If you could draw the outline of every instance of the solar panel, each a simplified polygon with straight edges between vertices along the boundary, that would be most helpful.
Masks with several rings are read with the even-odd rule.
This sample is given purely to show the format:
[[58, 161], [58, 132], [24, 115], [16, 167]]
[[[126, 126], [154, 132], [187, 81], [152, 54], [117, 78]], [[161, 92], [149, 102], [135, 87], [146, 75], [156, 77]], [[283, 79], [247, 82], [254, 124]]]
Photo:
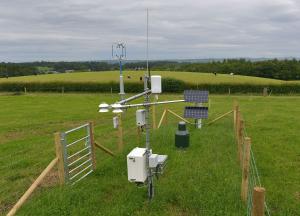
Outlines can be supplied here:
[[203, 103], [208, 102], [208, 96], [209, 92], [208, 91], [196, 90], [185, 90], [184, 93], [184, 98], [186, 102], [190, 102]]
[[186, 118], [201, 119], [207, 119], [208, 117], [208, 107], [194, 107], [189, 106], [185, 107], [184, 113], [184, 117]]

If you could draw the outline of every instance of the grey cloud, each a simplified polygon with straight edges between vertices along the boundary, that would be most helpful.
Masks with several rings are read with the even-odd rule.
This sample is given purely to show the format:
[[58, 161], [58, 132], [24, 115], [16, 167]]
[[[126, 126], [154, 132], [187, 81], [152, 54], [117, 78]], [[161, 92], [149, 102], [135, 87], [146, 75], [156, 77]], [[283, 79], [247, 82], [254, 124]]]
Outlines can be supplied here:
[[130, 59], [145, 59], [146, 8], [150, 8], [150, 59], [184, 58], [231, 57], [283, 57], [292, 56], [299, 57], [300, 44], [298, 40], [300, 31], [300, 4], [295, 0], [254, 0], [250, 1], [242, 0], [214, 0], [208, 1], [186, 0], [167, 0], [163, 1], [155, 0], [129, 0], [125, 1], [115, 0], [106, 1], [98, 0], [54, 0], [50, 1], [26, 0], [12, 0], [0, 2], [0, 61], [60, 60], [86, 60], [109, 59], [111, 44], [117, 41], [123, 41], [127, 43], [128, 55]]

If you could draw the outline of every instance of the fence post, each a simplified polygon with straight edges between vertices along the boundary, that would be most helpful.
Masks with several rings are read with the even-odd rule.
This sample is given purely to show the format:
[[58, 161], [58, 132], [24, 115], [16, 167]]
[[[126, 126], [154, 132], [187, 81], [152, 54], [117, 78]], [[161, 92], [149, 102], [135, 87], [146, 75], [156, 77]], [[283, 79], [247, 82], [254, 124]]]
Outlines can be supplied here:
[[265, 87], [263, 89], [263, 95], [265, 98], [268, 94], [268, 89], [269, 88]]
[[27, 88], [25, 86], [24, 88], [24, 94], [28, 93], [27, 92]]
[[56, 156], [58, 159], [57, 163], [58, 167], [58, 173], [60, 185], [63, 185], [65, 182], [65, 178], [64, 165], [63, 156], [61, 140], [61, 134], [58, 132], [57, 131], [54, 135], [56, 151]]
[[95, 147], [94, 132], [94, 124], [91, 120], [89, 123], [89, 131], [90, 137], [91, 147], [92, 155], [93, 169], [96, 169], [96, 162], [95, 151]]
[[265, 188], [261, 187], [254, 187], [253, 192], [253, 197], [252, 212], [252, 216], [264, 216], [264, 212], [265, 194]]
[[234, 122], [233, 121], [234, 125], [234, 129], [236, 129], [237, 119], [237, 112], [239, 108], [237, 102], [238, 101], [234, 101], [234, 108], [233, 106], [234, 113], [233, 118], [234, 116], [233, 120]]
[[160, 127], [164, 120], [167, 110], [165, 108], [164, 110], [158, 125], [157, 128], [161, 128]]
[[251, 138], [247, 137], [246, 137], [244, 141], [244, 150], [243, 163], [242, 176], [241, 193], [241, 197], [242, 201], [246, 202], [247, 198], [248, 189], [249, 173], [250, 158], [251, 144]]
[[23, 205], [35, 190], [38, 187], [45, 177], [52, 169], [56, 164], [58, 160], [56, 157], [55, 159], [51, 161], [51, 162], [43, 171], [39, 176], [27, 190], [23, 195], [17, 202], [9, 212], [7, 215], [8, 216], [14, 216], [19, 208]]
[[244, 124], [244, 120], [240, 119], [239, 127], [238, 136], [238, 157], [240, 164], [241, 168], [242, 168], [243, 152], [244, 147], [243, 144], [244, 139], [243, 138], [243, 132]]
[[167, 125], [168, 123], [168, 110], [169, 109], [165, 108], [166, 111], [164, 119], [164, 125]]
[[121, 151], [123, 148], [123, 135], [122, 120], [122, 114], [119, 114], [118, 117], [118, 125], [119, 123], [118, 128], [118, 151]]
[[240, 123], [240, 112], [241, 111], [237, 110], [236, 115], [236, 123], [235, 134], [237, 145], [239, 141], [239, 137]]

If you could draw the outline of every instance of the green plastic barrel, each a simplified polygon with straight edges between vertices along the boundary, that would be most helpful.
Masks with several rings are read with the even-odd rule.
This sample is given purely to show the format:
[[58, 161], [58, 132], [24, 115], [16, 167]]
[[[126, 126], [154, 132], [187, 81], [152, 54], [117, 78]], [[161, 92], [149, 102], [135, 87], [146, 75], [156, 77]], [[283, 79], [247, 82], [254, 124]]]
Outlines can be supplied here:
[[189, 133], [187, 129], [186, 128], [186, 123], [182, 121], [178, 123], [178, 129], [175, 134], [175, 146], [178, 148], [187, 148], [189, 145]]

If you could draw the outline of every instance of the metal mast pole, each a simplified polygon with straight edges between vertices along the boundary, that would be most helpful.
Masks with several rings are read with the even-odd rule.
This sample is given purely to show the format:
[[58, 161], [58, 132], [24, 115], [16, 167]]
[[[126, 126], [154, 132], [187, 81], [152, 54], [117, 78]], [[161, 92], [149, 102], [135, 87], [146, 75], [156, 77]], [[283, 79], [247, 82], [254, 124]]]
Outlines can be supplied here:
[[147, 10], [147, 34], [146, 32], [147, 36], [147, 41], [146, 56], [146, 63], [147, 75], [149, 75], [149, 16], [148, 7]]
[[124, 82], [122, 68], [122, 60], [120, 56], [119, 60], [120, 74], [120, 96], [121, 100], [124, 100], [125, 93], [124, 90]]
[[[149, 158], [151, 153], [150, 150], [151, 150], [150, 145], [150, 130], [149, 117], [150, 105], [146, 104], [148, 105], [145, 105], [145, 119], [146, 139], [146, 162], [148, 169], [148, 174], [147, 178], [148, 182], [148, 196], [150, 200], [153, 198], [154, 194], [153, 180], [152, 176], [152, 172], [150, 168], [149, 167]], [[147, 70], [145, 74], [144, 83], [144, 91], [148, 91], [149, 90], [148, 86], [148, 82], [150, 78], [149, 75], [148, 51], [149, 47], [149, 33], [148, 29], [149, 21], [148, 7], [147, 10], [147, 47], [146, 58]], [[150, 93], [147, 93], [144, 99], [145, 103], [149, 103], [150, 101]]]

